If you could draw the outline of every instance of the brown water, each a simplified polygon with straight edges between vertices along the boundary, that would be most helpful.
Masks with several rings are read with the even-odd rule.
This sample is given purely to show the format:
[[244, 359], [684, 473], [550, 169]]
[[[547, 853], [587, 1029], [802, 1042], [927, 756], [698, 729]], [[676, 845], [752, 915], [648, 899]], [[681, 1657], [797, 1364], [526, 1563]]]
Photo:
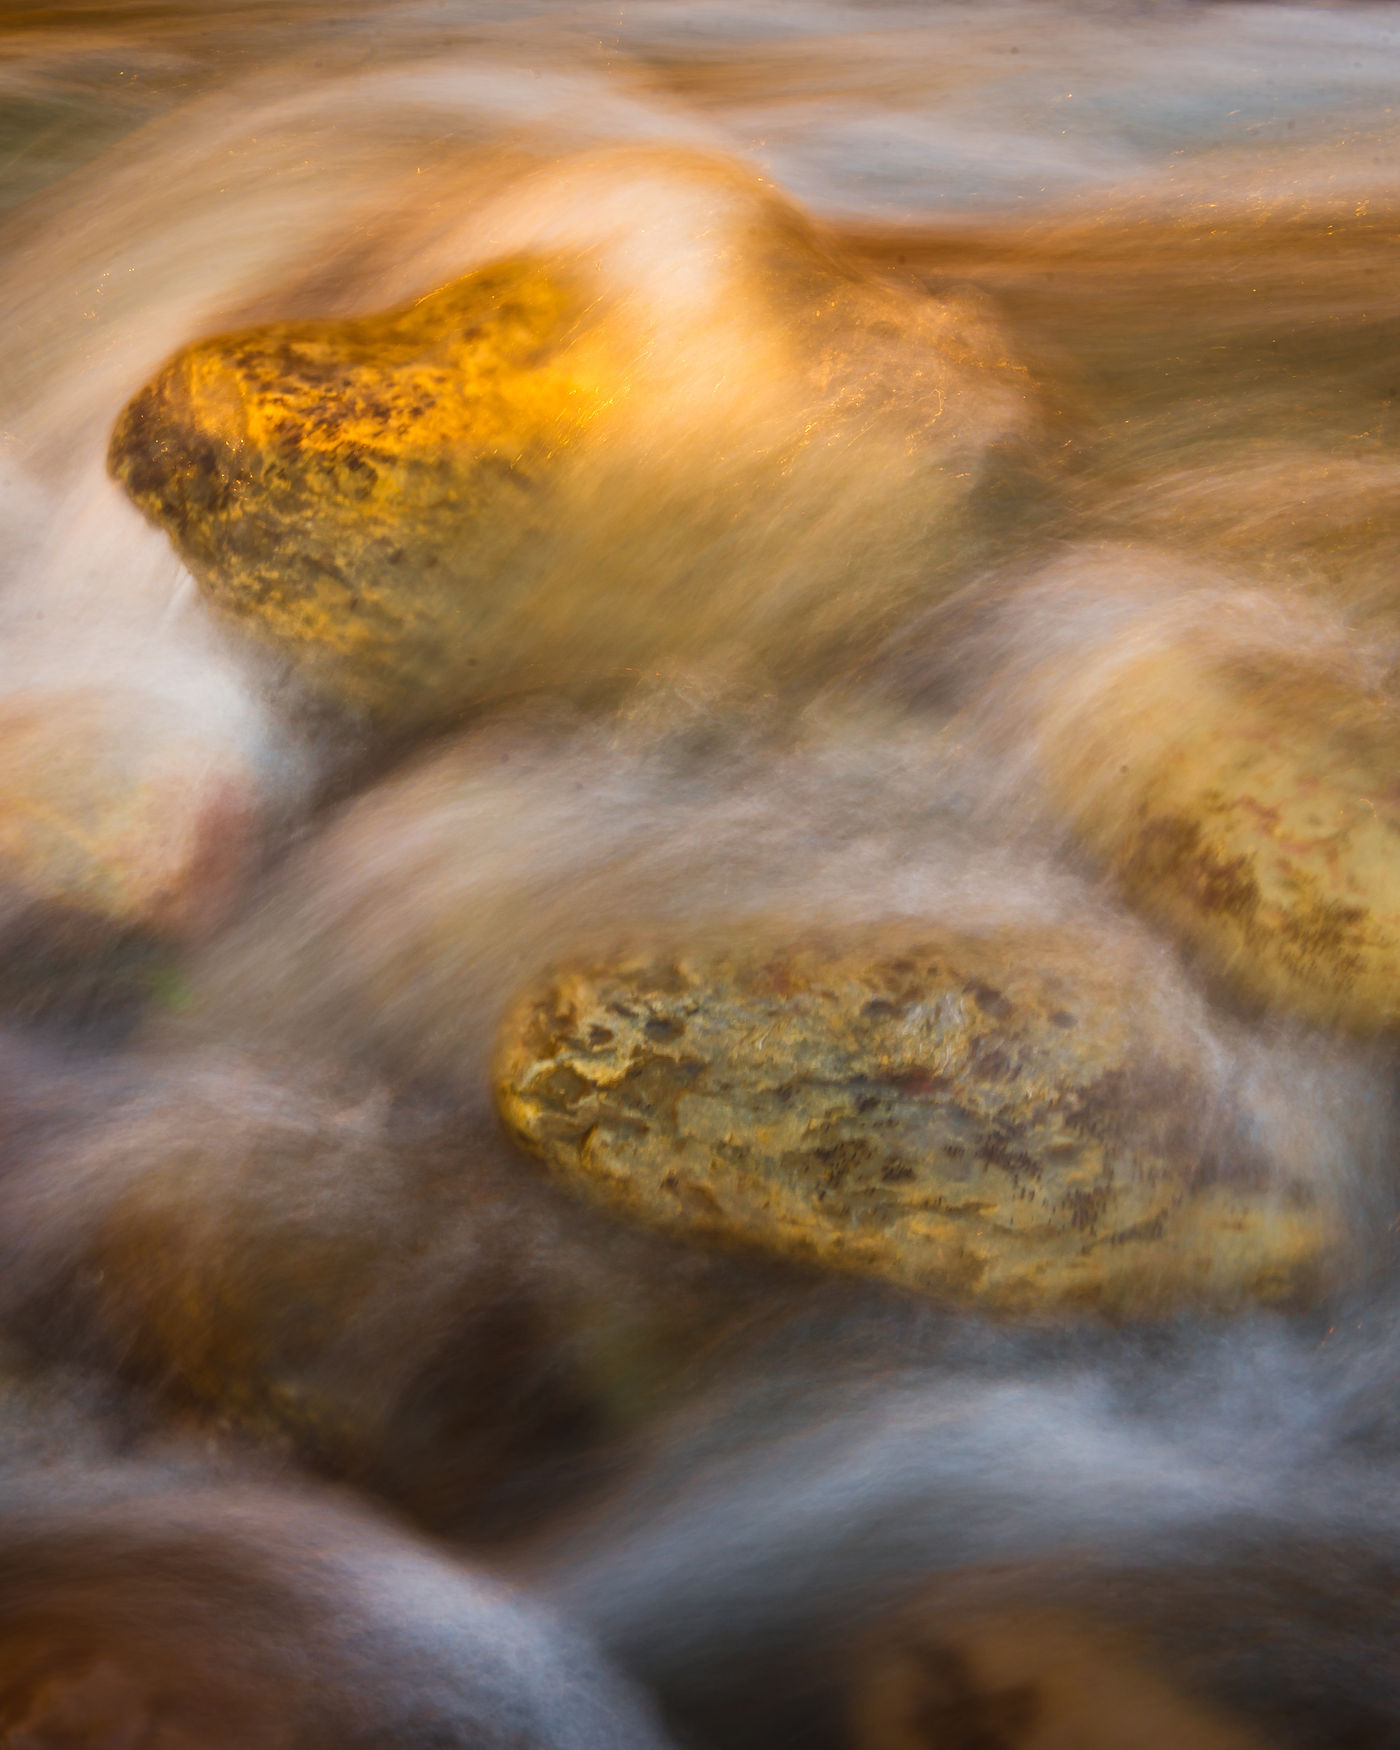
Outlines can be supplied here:
[[[1094, 855], [1132, 816], [1112, 768], [1134, 736], [1231, 733], [1196, 678], [1229, 661], [1282, 692], [1288, 770], [1360, 699], [1390, 711], [1400, 617], [1399, 8], [1380, 4], [478, 3], [23, 6], [0, 13], [0, 690], [108, 688], [207, 775], [236, 771], [260, 826], [221, 923], [54, 957], [4, 905], [1, 1234], [6, 1400], [0, 1422], [0, 1745], [66, 1745], [953, 1746], [1072, 1743], [1047, 1715], [945, 1710], [912, 1739], [851, 1737], [851, 1694], [870, 1645], [903, 1644], [887, 1613], [925, 1588], [945, 1621], [1023, 1609], [1130, 1630], [1145, 1670], [1261, 1745], [1380, 1746], [1398, 1742], [1394, 1030], [1244, 986]], [[500, 1138], [489, 1100], [492, 1041], [506, 1005], [557, 956], [650, 933], [697, 941], [763, 919], [797, 931], [910, 916], [970, 931], [1082, 932], [1106, 977], [1137, 981], [1234, 1140], [1343, 1211], [1348, 1265], [1312, 1310], [1134, 1324], [976, 1318], [944, 1302], [635, 1233], [554, 1190]], [[545, 249], [595, 264], [647, 359], [621, 455], [643, 490], [584, 481], [570, 555], [496, 631], [499, 674], [442, 730], [398, 739], [325, 702], [208, 608], [177, 556], [106, 472], [107, 440], [121, 408], [185, 342], [252, 322], [359, 315], [413, 300], [490, 259]], [[784, 348], [822, 345], [821, 317], [747, 267], [769, 233], [725, 204], [754, 174], [809, 213], [821, 251], [907, 309], [957, 309], [971, 383], [917, 466], [876, 413], [769, 484], [744, 471], [786, 418]], [[850, 405], [915, 403], [909, 331], [862, 316], [847, 333]], [[1134, 1677], [1099, 1713], [1106, 1745], [1143, 1743], [1162, 1702]], [[1124, 652], [1170, 680], [1159, 716], [1113, 703]], [[99, 766], [107, 731], [79, 724], [78, 769]]]

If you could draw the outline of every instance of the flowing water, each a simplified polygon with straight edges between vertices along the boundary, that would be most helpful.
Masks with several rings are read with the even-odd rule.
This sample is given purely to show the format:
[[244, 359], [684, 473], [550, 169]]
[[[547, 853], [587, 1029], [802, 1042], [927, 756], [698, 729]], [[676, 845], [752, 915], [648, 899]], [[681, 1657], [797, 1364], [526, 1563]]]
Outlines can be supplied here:
[[[216, 875], [116, 942], [37, 928], [30, 904], [1, 891], [0, 1268], [0, 1742], [7, 1746], [363, 1745], [1032, 1746], [1400, 1745], [1400, 1322], [1392, 1257], [1400, 1207], [1391, 983], [1347, 939], [1348, 905], [1318, 897], [1280, 950], [1211, 933], [1260, 915], [1234, 868], [1185, 849], [1114, 863], [1141, 801], [1119, 776], [1178, 743], [1228, 787], [1235, 734], [1284, 773], [1270, 833], [1346, 763], [1343, 807], [1387, 819], [1400, 601], [1400, 9], [1390, 4], [797, 0], [267, 0], [2, 3], [0, 26], [0, 725], [26, 774], [4, 804], [27, 818], [178, 755], [167, 805], [215, 834]], [[1190, 1074], [1191, 1148], [1256, 1162], [1341, 1231], [1343, 1266], [1307, 1304], [1101, 1317], [1034, 1305], [1011, 1315], [621, 1222], [552, 1185], [504, 1140], [490, 1101], [494, 1039], [517, 996], [562, 958], [906, 922], [1019, 944], [1073, 941], [1101, 990]], [[108, 471], [116, 420], [180, 346], [261, 324], [355, 318], [409, 305], [486, 263], [540, 256], [594, 277], [610, 328], [584, 373], [629, 358], [624, 419], [600, 390], [597, 459], [571, 477], [538, 558], [490, 548], [473, 691], [393, 730], [212, 608], [174, 547]], [[112, 860], [164, 855], [159, 810]], [[1176, 878], [1213, 898], [1203, 925], [1162, 892]]]

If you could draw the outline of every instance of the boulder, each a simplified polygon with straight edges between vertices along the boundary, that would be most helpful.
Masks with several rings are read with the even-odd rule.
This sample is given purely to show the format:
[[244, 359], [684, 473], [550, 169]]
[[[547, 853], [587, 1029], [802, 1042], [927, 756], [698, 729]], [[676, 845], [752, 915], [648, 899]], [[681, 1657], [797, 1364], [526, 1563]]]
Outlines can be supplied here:
[[1270, 1163], [1238, 1102], [1213, 1078], [1206, 1041], [1089, 933], [1007, 928], [981, 937], [905, 922], [803, 938], [755, 935], [680, 952], [647, 950], [565, 966], [521, 998], [502, 1031], [495, 1074], [499, 1109], [511, 1134], [564, 1179], [628, 1216], [672, 1232], [760, 1246], [793, 1259], [878, 1276], [937, 1297], [1010, 1313], [1087, 1308], [1129, 1314], [1296, 1299], [1317, 1287], [1341, 1232], [1327, 1187]]
[[1400, 712], [1386, 668], [1330, 614], [1260, 591], [1199, 589], [1161, 600], [1107, 600], [1092, 609], [1098, 635], [1087, 640], [1072, 676], [1052, 662], [1039, 689], [1038, 742], [1051, 795], [1077, 835], [1144, 913], [1194, 949], [1204, 964], [1245, 999], [1309, 1021], [1361, 1033], [1393, 1028], [1400, 1016]]
[[801, 677], [872, 648], [951, 542], [993, 445], [1026, 424], [1024, 387], [992, 325], [974, 309], [880, 279], [841, 256], [804, 216], [747, 171], [697, 154], [612, 152], [535, 177], [478, 220], [477, 236], [510, 252], [407, 306], [357, 318], [281, 322], [200, 341], [180, 352], [121, 414], [110, 444], [110, 468], [143, 511], [167, 532], [211, 602], [334, 698], [391, 725], [415, 724], [521, 688], [606, 686], [679, 654]]

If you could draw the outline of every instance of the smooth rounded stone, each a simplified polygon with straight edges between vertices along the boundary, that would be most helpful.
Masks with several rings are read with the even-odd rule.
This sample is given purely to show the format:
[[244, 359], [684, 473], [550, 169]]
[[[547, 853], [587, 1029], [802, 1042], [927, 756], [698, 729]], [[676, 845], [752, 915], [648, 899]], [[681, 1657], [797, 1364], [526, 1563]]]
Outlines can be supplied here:
[[46, 1067], [12, 1053], [0, 1062], [5, 1111], [55, 1135], [13, 1157], [0, 1201], [0, 1317], [33, 1358], [78, 1364], [136, 1386], [174, 1420], [226, 1433], [384, 1495], [435, 1527], [504, 1523], [535, 1488], [561, 1496], [569, 1472], [654, 1413], [707, 1344], [717, 1347], [758, 1313], [766, 1284], [580, 1215], [548, 1185], [523, 1184], [498, 1142], [426, 1103], [301, 1067], [214, 1053], [46, 1086]]
[[113, 1459], [91, 1471], [64, 1464], [6, 1481], [6, 1510], [0, 1530], [0, 1739], [19, 1750], [81, 1746], [159, 1750], [321, 1750], [325, 1746], [382, 1745], [411, 1750], [662, 1750], [667, 1741], [646, 1698], [609, 1667], [583, 1634], [534, 1603], [522, 1589], [452, 1559], [347, 1501], [325, 1493], [253, 1485], [234, 1470]]
[[495, 1075], [499, 1108], [509, 1132], [561, 1177], [629, 1216], [670, 1231], [754, 1244], [795, 1259], [875, 1275], [937, 1296], [1009, 1312], [1081, 1308], [1127, 1313], [1293, 1300], [1317, 1290], [1342, 1231], [1325, 1187], [1273, 1168], [1210, 1070], [1207, 1047], [1110, 948], [1088, 933], [1008, 930], [980, 937], [911, 921], [877, 930], [766, 938], [567, 965], [522, 998], [502, 1031]]
[[1125, 1634], [1088, 1617], [1042, 1609], [1004, 1609], [955, 1620], [933, 1608], [922, 1625], [915, 1614], [886, 1636], [858, 1676], [852, 1701], [852, 1750], [1081, 1750], [1264, 1750], [1265, 1742], [1250, 1726], [1182, 1689], [1156, 1667], [1150, 1650]]
[[846, 662], [885, 635], [891, 614], [926, 586], [934, 547], [961, 540], [955, 513], [985, 473], [990, 447], [1027, 425], [1025, 388], [994, 328], [975, 309], [881, 280], [839, 256], [803, 215], [746, 170], [696, 153], [603, 152], [524, 180], [476, 220], [473, 237], [500, 257], [408, 306], [363, 318], [273, 323], [189, 345], [125, 409], [112, 436], [109, 466], [142, 510], [168, 533], [210, 600], [336, 699], [401, 725], [524, 688], [608, 684], [677, 653], [805, 676], [812, 664]]
[[186, 712], [160, 699], [129, 691], [88, 688], [26, 690], [0, 698], [0, 918], [26, 927], [35, 922], [88, 943], [133, 930], [179, 940], [205, 932], [225, 914], [249, 858], [257, 802], [253, 776], [234, 746], [202, 731]]
[[1200, 953], [1204, 963], [1247, 999], [1314, 1022], [1361, 1033], [1394, 1027], [1400, 1017], [1400, 712], [1384, 663], [1324, 612], [1261, 592], [1200, 590], [1158, 600], [1091, 605], [1100, 630], [1071, 676], [1059, 671], [1044, 680], [1038, 738], [1051, 793], [1084, 844], [1111, 870], [1135, 905]]

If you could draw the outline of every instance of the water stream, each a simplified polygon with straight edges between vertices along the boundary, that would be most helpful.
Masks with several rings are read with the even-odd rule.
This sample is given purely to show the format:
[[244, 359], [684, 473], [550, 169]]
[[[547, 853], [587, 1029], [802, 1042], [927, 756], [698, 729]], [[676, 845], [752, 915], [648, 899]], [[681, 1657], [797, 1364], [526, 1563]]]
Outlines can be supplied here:
[[[1393, 987], [1351, 900], [1389, 887], [1400, 552], [1400, 6], [1375, 4], [882, 0], [242, 0], [2, 1], [0, 8], [0, 996], [0, 1746], [168, 1749], [239, 1744], [857, 1749], [1400, 1744], [1400, 1330]], [[1005, 1309], [618, 1219], [546, 1179], [503, 1135], [491, 1097], [497, 1039], [520, 995], [568, 957], [898, 928], [1008, 941], [1017, 961], [1064, 954], [1182, 1076], [1183, 1148], [1329, 1223], [1341, 1262], [1301, 1299], [1084, 1314], [1047, 1301]], [[523, 485], [472, 585], [472, 672], [445, 703], [436, 626], [389, 708], [225, 611], [108, 465], [117, 418], [181, 347], [234, 332], [403, 311], [484, 265], [540, 260], [585, 290], [573, 389], [597, 441], [554, 501]], [[1120, 855], [1145, 816], [1134, 774], [1162, 756], [1164, 795], [1200, 760], [1223, 809], [1238, 744], [1303, 898], [1266, 943], [1264, 898], [1190, 836]], [[105, 882], [101, 928], [65, 871], [88, 858]], [[1354, 838], [1307, 840], [1334, 784]]]

